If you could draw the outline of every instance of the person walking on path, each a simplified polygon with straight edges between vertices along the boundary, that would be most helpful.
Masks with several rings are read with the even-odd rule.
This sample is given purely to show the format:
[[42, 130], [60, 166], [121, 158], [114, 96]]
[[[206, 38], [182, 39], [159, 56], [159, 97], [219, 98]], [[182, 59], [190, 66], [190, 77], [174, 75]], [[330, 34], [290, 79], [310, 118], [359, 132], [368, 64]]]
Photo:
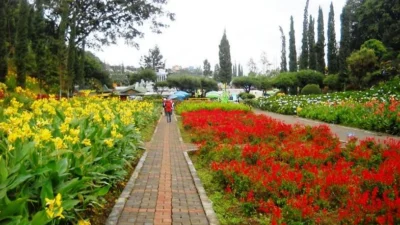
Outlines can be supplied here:
[[167, 118], [167, 123], [170, 123], [171, 121], [171, 117], [173, 109], [173, 103], [171, 99], [169, 99], [165, 101], [165, 107], [164, 107]]

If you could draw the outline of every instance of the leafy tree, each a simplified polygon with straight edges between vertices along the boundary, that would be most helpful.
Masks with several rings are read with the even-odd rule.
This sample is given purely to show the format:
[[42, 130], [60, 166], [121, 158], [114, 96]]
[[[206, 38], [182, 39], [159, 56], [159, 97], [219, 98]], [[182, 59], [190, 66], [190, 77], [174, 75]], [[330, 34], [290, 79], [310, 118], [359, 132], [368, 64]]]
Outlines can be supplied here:
[[245, 77], [238, 77], [234, 79], [233, 78], [232, 84], [237, 87], [242, 88], [244, 89], [246, 93], [249, 93], [252, 87], [258, 86], [259, 84], [259, 80], [255, 77], [243, 76]]
[[263, 51], [260, 58], [261, 66], [262, 64], [261, 74], [267, 74], [271, 71], [269, 69], [272, 64], [269, 62], [267, 54], [265, 51]]
[[340, 90], [340, 85], [339, 78], [338, 74], [332, 74], [334, 75], [329, 75], [325, 76], [324, 81], [323, 79], [323, 83], [324, 85], [329, 87], [329, 89], [334, 90]]
[[226, 35], [226, 31], [225, 30], [219, 46], [219, 63], [220, 67], [219, 74], [219, 80], [223, 83], [230, 83], [230, 82], [232, 78], [232, 67], [230, 51], [230, 47], [229, 42]]
[[154, 70], [150, 69], [142, 69], [137, 73], [132, 75], [130, 80], [130, 84], [131, 83], [141, 82], [142, 80], [145, 82], [156, 82], [157, 78], [157, 76]]
[[216, 81], [220, 81], [219, 76], [220, 68], [219, 64], [216, 64], [214, 68], [213, 79]]
[[281, 35], [282, 46], [281, 49], [281, 58], [280, 71], [283, 72], [287, 72], [287, 67], [286, 50], [286, 38], [284, 34], [283, 30], [281, 26], [279, 26], [279, 28]]
[[302, 88], [308, 84], [317, 84], [321, 86], [322, 86], [323, 82], [324, 76], [323, 74], [317, 71], [311, 70], [301, 70], [296, 73], [295, 74], [298, 81], [298, 85], [301, 89]]
[[0, 82], [4, 83], [5, 82], [8, 69], [7, 61], [7, 57], [8, 53], [7, 54], [6, 35], [6, 4], [4, 0], [1, 0], [0, 3]]
[[318, 25], [317, 29], [318, 35], [318, 39], [316, 45], [316, 70], [324, 74], [325, 74], [325, 44], [324, 25], [323, 12], [321, 8], [322, 7], [319, 7], [318, 20]]
[[208, 77], [212, 75], [211, 66], [207, 59], [205, 61], [204, 59], [203, 66], [203, 75], [206, 77]]
[[160, 50], [158, 46], [157, 45], [153, 48], [155, 49], [150, 49], [149, 52], [148, 56], [143, 56], [141, 59], [141, 64], [143, 68], [147, 69], [151, 69], [155, 71], [160, 68], [164, 68], [165, 67], [165, 63], [162, 61], [163, 57], [160, 52]]
[[354, 20], [358, 22], [354, 24], [353, 32], [353, 49], [358, 49], [362, 43], [370, 39], [376, 39], [381, 41], [389, 48], [399, 52], [400, 48], [400, 2], [391, 0], [364, 0], [353, 3], [351, 0], [348, 4], [356, 8]]
[[316, 48], [315, 39], [314, 24], [314, 20], [310, 14], [310, 19], [308, 32], [309, 48], [309, 69], [312, 70], [316, 70], [316, 65], [317, 61], [316, 56]]
[[215, 80], [208, 78], [204, 77], [200, 77], [196, 79], [199, 79], [200, 81], [200, 87], [202, 94], [200, 95], [205, 96], [205, 95], [206, 92], [214, 90], [218, 90], [218, 84]]
[[195, 91], [201, 87], [201, 83], [200, 78], [199, 76], [185, 75], [170, 75], [172, 76], [168, 76], [167, 81], [169, 85], [169, 87], [174, 87], [178, 89], [179, 90], [185, 91], [189, 93], [191, 93]]
[[250, 73], [255, 74], [257, 74], [258, 68], [257, 70], [257, 66], [253, 59], [254, 58], [250, 58], [248, 63], [249, 71], [249, 75]]
[[104, 85], [111, 86], [112, 84], [110, 77], [109, 79], [109, 74], [107, 70], [105, 69], [105, 65], [102, 63], [100, 59], [90, 52], [86, 52], [84, 60], [84, 68], [86, 76], [85, 78], [88, 84], [89, 79], [90, 80], [97, 80], [102, 84], [106, 84]]
[[288, 91], [288, 89], [291, 89], [292, 91], [297, 89], [298, 83], [295, 73], [291, 72], [285, 72], [287, 73], [282, 73], [275, 77], [272, 81], [273, 86], [278, 88], [285, 92], [286, 94]]
[[268, 90], [272, 88], [272, 82], [271, 78], [264, 76], [260, 76], [258, 78], [257, 76], [258, 83], [257, 81], [256, 86], [260, 91], [261, 89], [264, 93]]
[[350, 78], [352, 82], [353, 85], [358, 87], [361, 89], [366, 83], [363, 79], [365, 78], [368, 72], [372, 72], [376, 68], [377, 62], [377, 58], [374, 52], [374, 50], [366, 48], [363, 48], [360, 50], [352, 53], [347, 59], [347, 63], [349, 67], [350, 71]]
[[380, 59], [384, 56], [383, 55], [387, 53], [387, 50], [383, 43], [381, 41], [374, 39], [369, 39], [371, 40], [367, 40], [361, 47], [361, 49], [364, 48], [370, 49], [374, 50], [375, 55]]
[[297, 57], [295, 39], [295, 34], [293, 17], [292, 15], [290, 19], [291, 20], [289, 36], [289, 70], [290, 72], [294, 72], [297, 71]]
[[299, 69], [301, 70], [308, 69], [309, 51], [309, 44], [308, 35], [309, 37], [308, 28], [308, 12], [309, 0], [307, 0], [306, 3], [306, 5], [304, 11], [303, 29], [302, 40], [302, 51], [300, 57]]
[[27, 1], [25, 0], [20, 0], [17, 32], [16, 47], [15, 51], [16, 53], [17, 80], [17, 85], [22, 87], [24, 88], [25, 87], [26, 79], [26, 62], [28, 51], [28, 17], [25, 15], [28, 15], [29, 11], [29, 6]]
[[328, 29], [327, 33], [328, 37], [328, 50], [327, 54], [328, 62], [328, 70], [330, 74], [334, 74], [338, 72], [337, 55], [336, 37], [335, 28], [334, 12], [333, 3], [331, 3], [330, 8], [330, 10], [328, 20]]
[[154, 84], [154, 89], [158, 94], [162, 94], [165, 90], [165, 89], [169, 87], [168, 85], [169, 85], [167, 81], [159, 81]]

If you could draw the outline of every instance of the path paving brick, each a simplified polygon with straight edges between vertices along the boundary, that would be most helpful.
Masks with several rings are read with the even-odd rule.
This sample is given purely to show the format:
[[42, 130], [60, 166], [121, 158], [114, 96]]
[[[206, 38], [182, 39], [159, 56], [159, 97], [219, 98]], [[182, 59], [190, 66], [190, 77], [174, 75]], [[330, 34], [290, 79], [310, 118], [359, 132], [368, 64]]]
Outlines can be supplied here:
[[[147, 155], [142, 159], [143, 165], [138, 170], [136, 177], [130, 181], [132, 185], [128, 195], [119, 199], [106, 223], [108, 225], [114, 224], [121, 225], [156, 225], [179, 224], [189, 225], [194, 224], [199, 225], [214, 224], [218, 224], [210, 203], [205, 194], [201, 184], [198, 183], [198, 178], [192, 165], [185, 151], [192, 150], [195, 146], [183, 143], [175, 120], [168, 124], [163, 116], [159, 122], [151, 142], [146, 144], [147, 148]], [[124, 206], [120, 203], [125, 201]]]

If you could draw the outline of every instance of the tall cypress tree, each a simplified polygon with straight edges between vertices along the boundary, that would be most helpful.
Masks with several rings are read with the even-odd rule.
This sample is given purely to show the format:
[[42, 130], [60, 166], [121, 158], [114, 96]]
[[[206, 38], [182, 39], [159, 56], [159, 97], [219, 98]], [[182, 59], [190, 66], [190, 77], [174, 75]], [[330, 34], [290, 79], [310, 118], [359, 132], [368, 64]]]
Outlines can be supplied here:
[[35, 30], [33, 34], [32, 45], [33, 50], [35, 54], [36, 64], [36, 76], [39, 80], [40, 87], [42, 83], [47, 77], [48, 72], [47, 67], [48, 67], [46, 58], [47, 58], [46, 44], [45, 35], [45, 23], [44, 19], [43, 0], [36, 0], [35, 5], [36, 5], [36, 9], [34, 17]]
[[27, 71], [26, 65], [28, 50], [28, 19], [27, 15], [29, 14], [29, 6], [27, 0], [20, 0], [19, 9], [18, 23], [16, 39], [15, 58], [17, 70], [17, 85], [24, 88], [26, 83], [26, 69]]
[[314, 29], [315, 23], [313, 18], [310, 14], [309, 30], [308, 28], [309, 34], [308, 33], [309, 47], [309, 69], [314, 70], [316, 70], [316, 52], [315, 37], [315, 33]]
[[238, 75], [239, 77], [243, 76], [243, 68], [240, 63], [239, 65], [238, 69], [239, 67], [238, 71]]
[[323, 12], [321, 8], [322, 7], [319, 7], [317, 31], [318, 33], [318, 38], [316, 46], [316, 70], [324, 74], [325, 74], [325, 65], [326, 67], [325, 60], [325, 42], [324, 25]]
[[220, 68], [219, 64], [216, 64], [214, 68], [213, 79], [218, 82], [220, 81], [219, 76]]
[[334, 12], [333, 3], [331, 3], [330, 8], [330, 10], [328, 20], [328, 29], [327, 33], [328, 37], [328, 47], [327, 52], [328, 64], [328, 68], [329, 74], [334, 74], [338, 72], [337, 51], [336, 38], [335, 27]]
[[351, 27], [350, 12], [348, 7], [344, 6], [342, 11], [341, 18], [341, 36], [339, 54], [338, 60], [339, 72], [339, 81], [340, 83], [344, 83], [346, 82], [348, 77], [346, 60], [349, 55], [350, 57], [351, 49], [350, 51], [351, 35], [350, 37]]
[[281, 67], [280, 71], [282, 72], [286, 72], [287, 71], [287, 67], [286, 50], [286, 38], [284, 34], [283, 30], [281, 26], [279, 26], [279, 29], [281, 33], [281, 39], [282, 43], [281, 52], [281, 62], [280, 67]]
[[229, 42], [226, 35], [226, 31], [225, 30], [219, 46], [219, 66], [220, 64], [219, 78], [222, 83], [230, 83], [230, 82], [232, 78], [232, 67], [230, 51], [230, 47]]
[[297, 70], [297, 57], [295, 39], [295, 34], [293, 17], [292, 15], [290, 19], [291, 20], [289, 36], [289, 71], [292, 72], [296, 72]]
[[304, 70], [308, 68], [309, 51], [308, 36], [308, 10], [309, 0], [307, 0], [306, 3], [306, 5], [304, 11], [303, 29], [302, 40], [302, 53], [301, 51], [299, 66], [300, 70]]
[[4, 0], [0, 0], [0, 82], [5, 82], [8, 69], [7, 62], [7, 54], [6, 35], [6, 10], [5, 12], [6, 5]]

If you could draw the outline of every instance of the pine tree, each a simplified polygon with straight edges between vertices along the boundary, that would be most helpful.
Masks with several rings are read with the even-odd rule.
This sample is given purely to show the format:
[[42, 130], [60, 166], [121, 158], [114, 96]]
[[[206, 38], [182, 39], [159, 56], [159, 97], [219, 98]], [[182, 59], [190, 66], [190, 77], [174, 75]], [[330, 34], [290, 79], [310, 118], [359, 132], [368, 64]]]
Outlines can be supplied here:
[[339, 74], [339, 82], [344, 84], [347, 80], [348, 76], [346, 59], [350, 56], [350, 48], [351, 38], [350, 34], [351, 30], [351, 24], [349, 8], [346, 6], [344, 6], [342, 11], [341, 18], [341, 36], [339, 54], [338, 58]]
[[226, 36], [226, 32], [225, 30], [219, 46], [219, 66], [220, 64], [219, 78], [222, 83], [230, 83], [230, 82], [232, 78], [232, 67], [230, 51], [230, 46]]
[[328, 37], [328, 47], [327, 51], [328, 67], [329, 74], [334, 74], [338, 72], [337, 55], [336, 35], [335, 31], [335, 27], [334, 12], [333, 3], [331, 3], [330, 8], [330, 10], [328, 20], [328, 29], [327, 33]]
[[286, 50], [286, 38], [284, 34], [283, 30], [281, 26], [279, 26], [279, 29], [281, 33], [281, 39], [282, 43], [281, 52], [281, 62], [280, 67], [281, 67], [280, 71], [282, 72], [286, 72], [287, 71], [287, 67]]
[[316, 70], [322, 73], [323, 74], [325, 74], [325, 42], [324, 25], [323, 12], [321, 8], [322, 7], [319, 7], [318, 20], [318, 25], [317, 29], [318, 35], [318, 40], [316, 46]]
[[316, 53], [315, 34], [314, 28], [315, 24], [315, 21], [311, 15], [310, 14], [310, 19], [308, 31], [309, 31], [308, 37], [309, 43], [309, 69], [314, 70], [316, 70]]
[[308, 68], [309, 51], [308, 36], [308, 10], [309, 0], [307, 0], [306, 3], [306, 5], [304, 11], [303, 29], [302, 40], [302, 51], [300, 57], [299, 68], [300, 70], [304, 70]]
[[4, 0], [0, 0], [0, 82], [4, 83], [6, 81], [6, 77], [8, 69], [7, 62], [7, 54], [6, 35], [6, 4]]
[[289, 36], [289, 71], [292, 72], [296, 72], [297, 70], [297, 57], [295, 39], [295, 34], [293, 17], [292, 15], [290, 19], [291, 20]]
[[28, 51], [28, 19], [27, 15], [29, 14], [29, 6], [27, 0], [20, 0], [19, 9], [18, 23], [16, 39], [16, 46], [15, 51], [16, 53], [15, 58], [17, 70], [17, 85], [24, 88], [26, 83], [26, 63]]

